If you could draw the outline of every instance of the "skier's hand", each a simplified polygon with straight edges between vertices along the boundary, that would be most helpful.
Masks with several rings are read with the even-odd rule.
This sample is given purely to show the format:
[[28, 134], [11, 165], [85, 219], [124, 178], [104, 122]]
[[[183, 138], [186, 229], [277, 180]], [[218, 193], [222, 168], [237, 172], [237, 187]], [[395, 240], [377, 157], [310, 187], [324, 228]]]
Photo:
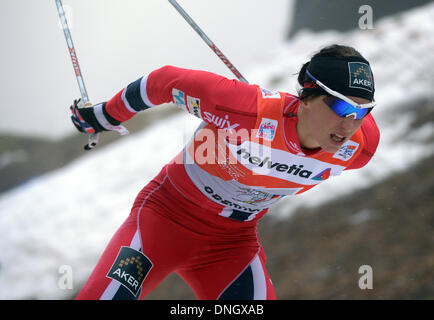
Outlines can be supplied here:
[[80, 99], [76, 99], [70, 107], [71, 113], [72, 111], [71, 119], [74, 125], [80, 132], [89, 134], [98, 133], [104, 131], [116, 131], [123, 135], [129, 133], [127, 129], [119, 124], [122, 123], [114, 119], [107, 114], [105, 110], [105, 102], [92, 106], [91, 104], [87, 104], [84, 106]]

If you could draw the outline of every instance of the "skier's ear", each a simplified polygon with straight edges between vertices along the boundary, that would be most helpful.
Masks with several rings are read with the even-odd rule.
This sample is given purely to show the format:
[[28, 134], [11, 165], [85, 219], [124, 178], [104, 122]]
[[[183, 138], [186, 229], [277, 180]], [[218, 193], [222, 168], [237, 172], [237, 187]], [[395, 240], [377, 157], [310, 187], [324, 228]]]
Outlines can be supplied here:
[[300, 103], [300, 107], [301, 107], [308, 111], [312, 110], [314, 105], [321, 101], [326, 96], [324, 95], [313, 95], [311, 96], [305, 97]]
[[308, 96], [301, 100], [300, 103], [301, 112], [309, 111], [312, 107], [312, 101], [315, 100], [316, 97], [312, 97]]

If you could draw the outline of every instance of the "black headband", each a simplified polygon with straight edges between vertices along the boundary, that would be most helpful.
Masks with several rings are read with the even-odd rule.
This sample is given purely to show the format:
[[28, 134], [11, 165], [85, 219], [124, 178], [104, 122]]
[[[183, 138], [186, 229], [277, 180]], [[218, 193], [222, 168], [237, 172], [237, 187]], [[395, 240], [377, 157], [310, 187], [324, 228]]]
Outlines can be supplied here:
[[[373, 75], [368, 61], [363, 58], [355, 56], [349, 56], [345, 57], [321, 57], [313, 58], [306, 69], [318, 80], [331, 89], [340, 93], [346, 96], [353, 96], [373, 101], [375, 92]], [[313, 81], [306, 73], [304, 80], [304, 84], [303, 93], [314, 93], [327, 94], [323, 89], [316, 85], [312, 85]]]

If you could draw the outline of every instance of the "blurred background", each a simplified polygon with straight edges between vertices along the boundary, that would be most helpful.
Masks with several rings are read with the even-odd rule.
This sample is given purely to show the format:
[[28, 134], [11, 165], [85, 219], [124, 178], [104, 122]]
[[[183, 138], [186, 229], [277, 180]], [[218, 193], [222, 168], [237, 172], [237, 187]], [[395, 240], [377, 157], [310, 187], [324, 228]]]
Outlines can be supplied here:
[[[434, 1], [284, 0], [262, 1], [258, 0], [178, 1], [250, 83], [296, 94], [296, 77], [301, 65], [323, 46], [335, 43], [353, 46], [370, 61], [375, 78], [377, 106], [373, 113], [381, 132], [380, 144], [373, 160], [364, 168], [327, 181], [303, 195], [282, 200], [259, 222], [259, 233], [267, 255], [267, 266], [279, 299], [434, 299], [434, 75]], [[132, 134], [123, 138], [114, 132], [103, 134], [96, 149], [87, 153], [82, 150], [87, 138], [76, 133], [69, 119], [69, 106], [79, 93], [54, 0], [0, 0], [0, 90], [2, 98], [0, 124], [0, 299], [72, 299], [82, 287], [110, 238], [127, 216], [138, 191], [157, 174], [162, 166], [178, 153], [200, 121], [169, 104], [141, 113], [125, 124]], [[92, 103], [106, 101], [131, 82], [154, 69], [167, 65], [206, 70], [234, 79], [232, 74], [166, 0], [63, 0], [85, 83]], [[175, 274], [171, 274], [146, 299], [195, 299], [191, 289]], [[369, 265], [373, 271], [373, 288], [361, 290], [359, 267]], [[72, 288], [59, 285], [65, 265], [72, 271]]]

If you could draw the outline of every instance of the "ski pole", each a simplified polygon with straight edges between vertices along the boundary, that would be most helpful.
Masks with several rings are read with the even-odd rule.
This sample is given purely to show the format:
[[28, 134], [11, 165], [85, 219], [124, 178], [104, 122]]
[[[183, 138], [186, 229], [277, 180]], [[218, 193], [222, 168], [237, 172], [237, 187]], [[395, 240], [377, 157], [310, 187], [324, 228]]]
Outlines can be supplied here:
[[208, 37], [203, 31], [185, 11], [175, 0], [168, 0], [173, 6], [182, 16], [187, 22], [198, 34], [213, 51], [222, 61], [232, 72], [239, 80], [243, 82], [248, 83], [248, 82], [235, 67], [229, 60], [218, 48]]
[[[63, 29], [68, 48], [78, 84], [81, 95], [83, 105], [86, 105], [89, 101], [89, 99], [80, 68], [78, 60], [73, 43], [69, 27], [68, 26], [67, 21], [61, 0], [55, 0], [59, 16]], [[84, 146], [84, 150], [90, 150], [94, 148], [98, 142], [99, 138], [99, 133], [89, 134], [89, 139], [88, 144]]]

